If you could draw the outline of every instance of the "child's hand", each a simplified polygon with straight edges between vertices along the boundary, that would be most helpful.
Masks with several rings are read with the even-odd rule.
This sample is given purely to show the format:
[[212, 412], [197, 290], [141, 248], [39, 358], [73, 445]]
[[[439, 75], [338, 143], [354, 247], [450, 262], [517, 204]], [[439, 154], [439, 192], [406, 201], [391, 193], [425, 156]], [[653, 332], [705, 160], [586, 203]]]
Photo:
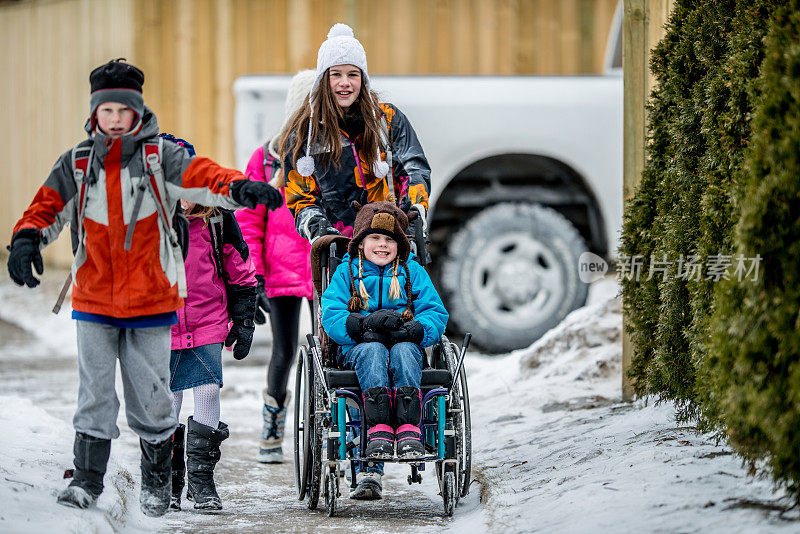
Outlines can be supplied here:
[[26, 285], [31, 288], [38, 286], [40, 281], [33, 276], [32, 264], [38, 274], [43, 274], [43, 261], [39, 249], [40, 238], [37, 230], [30, 228], [20, 230], [13, 235], [11, 246], [7, 247], [10, 252], [8, 260], [8, 267], [9, 273], [13, 281], [18, 285]]
[[233, 355], [236, 360], [240, 360], [244, 358], [248, 355], [252, 342], [254, 329], [255, 329], [254, 323], [250, 320], [249, 324], [245, 324], [234, 322], [224, 343], [227, 348], [234, 344]]
[[367, 316], [364, 320], [364, 329], [376, 332], [388, 333], [401, 327], [403, 323], [400, 313], [395, 310], [385, 309], [380, 309]]
[[421, 343], [424, 337], [424, 330], [421, 324], [417, 321], [411, 321], [404, 324], [398, 329], [389, 333], [389, 339], [392, 344], [404, 342], [409, 342], [419, 344]]

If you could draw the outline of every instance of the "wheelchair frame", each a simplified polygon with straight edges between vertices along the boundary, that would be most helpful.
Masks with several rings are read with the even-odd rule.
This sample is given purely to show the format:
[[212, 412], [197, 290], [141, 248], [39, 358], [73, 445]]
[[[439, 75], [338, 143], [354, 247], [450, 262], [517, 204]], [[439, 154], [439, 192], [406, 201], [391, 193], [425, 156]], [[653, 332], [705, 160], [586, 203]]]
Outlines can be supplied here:
[[[315, 285], [313, 328], [318, 335], [307, 334], [308, 345], [302, 345], [298, 349], [294, 398], [294, 444], [295, 480], [299, 500], [307, 499], [308, 509], [315, 509], [322, 493], [328, 515], [335, 515], [345, 465], [349, 463], [352, 489], [356, 486], [355, 462], [362, 462], [362, 467], [373, 461], [354, 454], [355, 444], [347, 441], [348, 430], [360, 429], [358, 451], [365, 451], [367, 436], [361, 392], [354, 371], [337, 369], [334, 343], [326, 335], [320, 324], [320, 296], [328, 284], [329, 276], [339, 264], [344, 253], [339, 247], [347, 238], [337, 238], [324, 243], [320, 255], [320, 286]], [[427, 463], [433, 463], [443, 501], [445, 515], [452, 516], [458, 500], [468, 494], [471, 480], [471, 423], [467, 377], [462, 363], [472, 335], [466, 334], [461, 349], [443, 336], [426, 356], [432, 367], [423, 369], [422, 390], [423, 394], [421, 430], [426, 454], [423, 458], [380, 460], [389, 463], [406, 463], [410, 465], [409, 484], [420, 483]], [[348, 420], [348, 405], [359, 410], [359, 420]]]

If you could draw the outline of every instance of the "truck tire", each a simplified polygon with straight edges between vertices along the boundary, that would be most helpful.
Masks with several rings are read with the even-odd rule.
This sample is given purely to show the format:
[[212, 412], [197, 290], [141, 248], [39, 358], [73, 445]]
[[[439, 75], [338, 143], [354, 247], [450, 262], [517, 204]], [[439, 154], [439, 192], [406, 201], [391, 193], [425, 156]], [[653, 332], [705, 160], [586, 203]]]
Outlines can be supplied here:
[[452, 236], [442, 265], [440, 282], [452, 325], [462, 332], [471, 332], [475, 343], [487, 352], [500, 353], [528, 346], [586, 301], [588, 285], [579, 279], [578, 258], [587, 248], [579, 233], [567, 219], [552, 209], [537, 204], [504, 202], [489, 207], [479, 212]]

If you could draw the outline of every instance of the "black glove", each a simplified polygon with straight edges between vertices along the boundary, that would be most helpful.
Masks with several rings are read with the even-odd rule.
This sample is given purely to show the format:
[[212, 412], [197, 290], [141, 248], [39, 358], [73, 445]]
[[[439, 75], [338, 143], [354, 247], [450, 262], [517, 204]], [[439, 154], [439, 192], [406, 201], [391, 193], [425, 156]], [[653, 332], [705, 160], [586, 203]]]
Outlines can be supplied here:
[[225, 341], [225, 346], [229, 347], [235, 343], [233, 351], [236, 359], [243, 359], [249, 352], [255, 327], [254, 318], [256, 307], [256, 286], [240, 286], [231, 284], [226, 286], [228, 312], [233, 325]]
[[234, 344], [233, 355], [236, 360], [240, 360], [244, 358], [248, 355], [252, 342], [255, 326], [252, 319], [243, 323], [234, 322], [226, 338], [224, 343], [227, 348]]
[[269, 314], [271, 312], [268, 299], [265, 289], [265, 281], [263, 275], [255, 275], [258, 282], [256, 293], [256, 304], [257, 304], [254, 317], [255, 324], [266, 324], [266, 318], [265, 314]]
[[389, 340], [391, 344], [394, 344], [404, 342], [409, 342], [419, 344], [421, 343], [424, 337], [424, 329], [420, 322], [414, 320], [403, 324], [400, 328], [389, 333]]
[[329, 221], [324, 216], [319, 216], [312, 218], [308, 225], [310, 235], [309, 236], [309, 241], [313, 242], [317, 238], [327, 235], [342, 235], [339, 231], [331, 225]]
[[364, 331], [363, 322], [365, 316], [359, 313], [352, 313], [347, 317], [345, 325], [347, 334], [356, 342], [363, 342], [363, 335]]
[[33, 276], [32, 264], [36, 271], [40, 276], [43, 272], [43, 261], [39, 250], [40, 238], [38, 230], [30, 228], [17, 231], [12, 237], [11, 245], [6, 248], [10, 251], [8, 262], [8, 268], [10, 276], [15, 283], [20, 286], [25, 285], [31, 288], [38, 286], [41, 281]]
[[239, 204], [252, 209], [259, 204], [265, 205], [268, 210], [273, 210], [279, 208], [283, 203], [283, 197], [279, 191], [269, 185], [265, 182], [255, 181], [245, 179], [232, 182], [230, 186], [230, 195], [233, 200]]
[[389, 309], [379, 309], [367, 316], [363, 321], [363, 326], [365, 330], [384, 333], [386, 334], [399, 328], [403, 325], [403, 321], [399, 312]]
[[222, 221], [222, 237], [223, 243], [232, 245], [239, 253], [243, 261], [247, 260], [249, 256], [249, 249], [233, 211], [225, 209], [221, 209]]

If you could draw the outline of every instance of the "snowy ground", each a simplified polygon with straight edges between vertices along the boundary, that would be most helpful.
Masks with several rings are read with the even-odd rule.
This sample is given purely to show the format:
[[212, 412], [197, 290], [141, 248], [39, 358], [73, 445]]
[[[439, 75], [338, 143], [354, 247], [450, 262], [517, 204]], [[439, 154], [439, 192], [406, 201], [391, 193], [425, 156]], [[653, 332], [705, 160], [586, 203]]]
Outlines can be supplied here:
[[[387, 470], [384, 501], [360, 504], [342, 497], [340, 517], [330, 519], [320, 512], [310, 512], [294, 496], [292, 463], [268, 468], [252, 461], [260, 419], [259, 397], [264, 378], [266, 327], [256, 333], [262, 343], [240, 364], [226, 355], [226, 383], [222, 397], [223, 418], [232, 428], [232, 438], [225, 442], [217, 478], [226, 509], [224, 514], [206, 515], [185, 511], [154, 520], [142, 515], [138, 507], [138, 441], [120, 416], [121, 438], [114, 443], [104, 492], [95, 510], [80, 511], [57, 506], [54, 497], [65, 484], [61, 473], [71, 465], [72, 415], [76, 395], [75, 334], [67, 309], [59, 317], [48, 313], [63, 277], [50, 270], [41, 289], [31, 291], [0, 282], [0, 414], [0, 472], [0, 532], [222, 532], [350, 530], [384, 532], [411, 531], [516, 532], [799, 532], [798, 512], [779, 513], [786, 504], [765, 480], [750, 478], [738, 459], [708, 438], [676, 425], [671, 406], [643, 402], [620, 404], [620, 309], [615, 280], [605, 279], [593, 284], [588, 305], [577, 311], [531, 347], [499, 358], [470, 353], [467, 360], [473, 421], [474, 481], [471, 494], [458, 505], [454, 519], [443, 518], [434, 476], [428, 472], [422, 485], [406, 486], [406, 471], [397, 465]], [[191, 413], [191, 395], [184, 406], [183, 419]]]

